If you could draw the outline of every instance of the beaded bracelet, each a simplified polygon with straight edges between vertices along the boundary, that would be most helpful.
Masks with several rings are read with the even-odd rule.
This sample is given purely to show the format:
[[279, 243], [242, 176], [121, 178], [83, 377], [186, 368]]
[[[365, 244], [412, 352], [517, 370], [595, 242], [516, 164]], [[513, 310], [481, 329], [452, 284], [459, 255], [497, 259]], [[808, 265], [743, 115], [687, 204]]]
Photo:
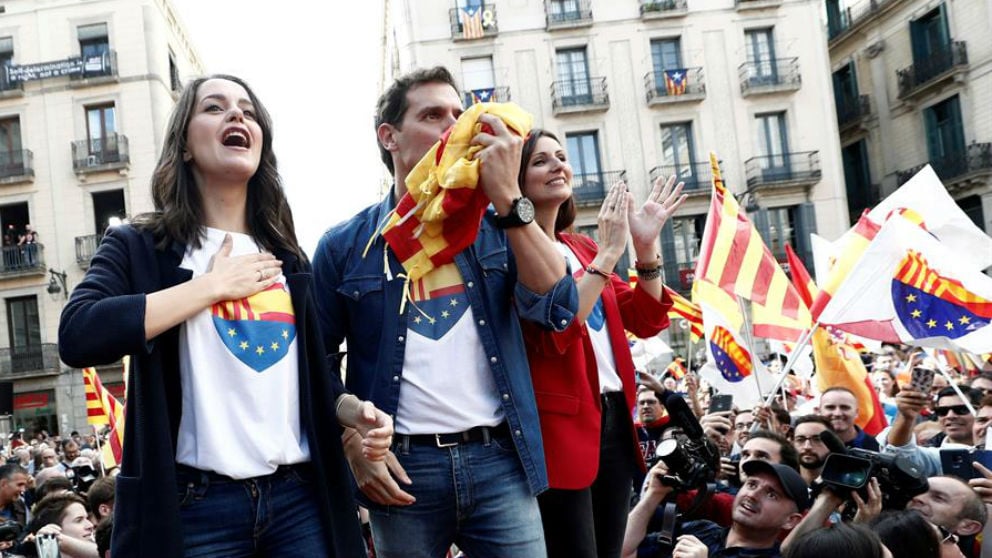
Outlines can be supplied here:
[[647, 269], [635, 268], [637, 276], [641, 280], [650, 281], [661, 277], [662, 269], [660, 265], [652, 269]]

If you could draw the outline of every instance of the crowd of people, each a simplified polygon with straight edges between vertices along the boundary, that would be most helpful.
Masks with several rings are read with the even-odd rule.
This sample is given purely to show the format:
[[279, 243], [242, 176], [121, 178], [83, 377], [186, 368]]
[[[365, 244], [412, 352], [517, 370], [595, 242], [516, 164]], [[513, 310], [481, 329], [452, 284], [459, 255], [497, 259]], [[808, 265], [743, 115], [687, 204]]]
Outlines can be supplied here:
[[[977, 556], [992, 494], [992, 472], [979, 466], [946, 471], [941, 451], [981, 444], [992, 409], [978, 393], [992, 377], [950, 377], [955, 386], [921, 394], [899, 380], [903, 369], [936, 365], [891, 354], [871, 366], [893, 423], [878, 439], [857, 426], [858, 396], [841, 386], [814, 393], [799, 379], [774, 405], [710, 407], [719, 398], [692, 373], [664, 379], [635, 368], [625, 330], [646, 338], [667, 329], [672, 300], [663, 288], [659, 231], [687, 198], [674, 177], [660, 177], [641, 202], [621, 182], [611, 187], [597, 216], [596, 240], [572, 232], [576, 211], [568, 153], [554, 133], [534, 128], [518, 108], [501, 104], [466, 109], [450, 71], [437, 66], [401, 76], [381, 95], [376, 108], [375, 133], [383, 162], [395, 180], [386, 198], [324, 233], [311, 263], [300, 248], [276, 166], [270, 117], [248, 84], [230, 75], [190, 81], [177, 102], [152, 181], [154, 211], [108, 231], [59, 321], [61, 359], [73, 367], [109, 363], [131, 354], [123, 460], [111, 499], [115, 525], [109, 552], [114, 557], [303, 556], [437, 558], [458, 553], [466, 557], [821, 556], [849, 547], [852, 557], [901, 555], [899, 530], [918, 525], [912, 556]], [[31, 533], [15, 551], [56, 542], [66, 556], [107, 556], [91, 535], [108, 503], [80, 500], [77, 485], [55, 492], [38, 491], [60, 480], [51, 470], [83, 449], [67, 444], [19, 450], [0, 481], [0, 504]], [[880, 464], [857, 491], [822, 479], [828, 455], [867, 451], [860, 460]], [[895, 510], [887, 467], [925, 481]], [[619, 277], [615, 269], [631, 245], [635, 256], [636, 287]]]

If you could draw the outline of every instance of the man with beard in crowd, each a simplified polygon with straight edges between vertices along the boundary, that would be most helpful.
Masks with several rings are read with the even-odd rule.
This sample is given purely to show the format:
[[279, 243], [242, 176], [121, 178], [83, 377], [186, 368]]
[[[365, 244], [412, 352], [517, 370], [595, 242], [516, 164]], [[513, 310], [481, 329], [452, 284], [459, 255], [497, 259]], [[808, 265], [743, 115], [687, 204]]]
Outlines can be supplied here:
[[830, 451], [821, 439], [821, 433], [830, 430], [830, 421], [818, 415], [807, 415], [797, 419], [794, 432], [793, 443], [799, 457], [800, 472], [805, 482], [810, 484], [819, 477], [826, 459]]

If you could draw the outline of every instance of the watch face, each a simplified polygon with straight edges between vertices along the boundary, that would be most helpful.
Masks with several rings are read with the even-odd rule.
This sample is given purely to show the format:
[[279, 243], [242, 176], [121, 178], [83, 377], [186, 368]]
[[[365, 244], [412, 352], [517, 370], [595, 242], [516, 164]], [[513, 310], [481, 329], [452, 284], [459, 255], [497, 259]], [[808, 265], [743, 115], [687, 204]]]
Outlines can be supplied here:
[[520, 220], [525, 223], [529, 223], [533, 221], [535, 214], [535, 209], [533, 203], [527, 197], [521, 197], [516, 204], [516, 212]]

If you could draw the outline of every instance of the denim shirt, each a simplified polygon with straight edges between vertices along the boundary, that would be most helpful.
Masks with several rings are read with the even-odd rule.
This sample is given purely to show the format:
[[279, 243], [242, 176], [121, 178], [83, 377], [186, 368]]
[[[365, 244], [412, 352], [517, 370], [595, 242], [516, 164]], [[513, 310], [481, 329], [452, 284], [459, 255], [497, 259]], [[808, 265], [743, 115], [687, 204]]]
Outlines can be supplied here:
[[[326, 348], [337, 358], [343, 340], [347, 341], [346, 387], [360, 398], [372, 400], [377, 407], [395, 418], [400, 394], [410, 303], [400, 312], [404, 294], [404, 269], [377, 232], [394, 204], [390, 195], [382, 203], [371, 206], [351, 219], [328, 230], [319, 243], [313, 262], [318, 309]], [[513, 440], [531, 491], [535, 495], [547, 488], [548, 483], [536, 403], [518, 316], [559, 332], [570, 324], [578, 307], [578, 294], [573, 278], [567, 274], [545, 295], [535, 294], [516, 282], [516, 266], [505, 234], [494, 226], [494, 214], [490, 207], [483, 219], [475, 243], [454, 258], [461, 274], [483, 348], [498, 390], [502, 411], [513, 435]], [[443, 353], [436, 355], [438, 373], [458, 373], [459, 363], [449, 362]], [[366, 255], [362, 255], [374, 235]]]

